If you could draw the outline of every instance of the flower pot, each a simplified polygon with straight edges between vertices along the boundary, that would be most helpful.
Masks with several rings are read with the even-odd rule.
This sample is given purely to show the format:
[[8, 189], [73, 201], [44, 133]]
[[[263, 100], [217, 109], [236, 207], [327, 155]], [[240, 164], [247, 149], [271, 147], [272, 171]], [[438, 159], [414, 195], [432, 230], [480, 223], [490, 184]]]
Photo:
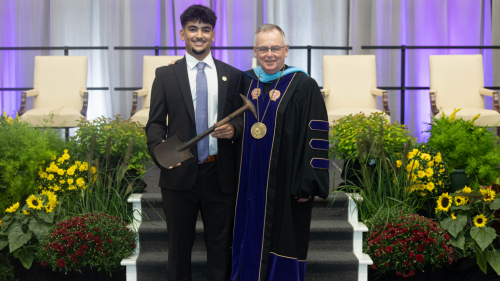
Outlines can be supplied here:
[[456, 169], [451, 173], [450, 174], [450, 180], [451, 182], [449, 190], [450, 193], [456, 192], [463, 189], [468, 183], [467, 173], [466, 175], [465, 170], [466, 169]]

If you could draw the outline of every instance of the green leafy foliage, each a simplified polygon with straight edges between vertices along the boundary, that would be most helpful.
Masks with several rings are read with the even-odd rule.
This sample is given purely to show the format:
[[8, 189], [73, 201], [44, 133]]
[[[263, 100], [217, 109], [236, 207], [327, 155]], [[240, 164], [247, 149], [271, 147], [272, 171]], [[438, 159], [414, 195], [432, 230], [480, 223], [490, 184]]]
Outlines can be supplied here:
[[94, 268], [103, 269], [109, 273], [120, 266], [121, 260], [129, 256], [135, 251], [136, 245], [136, 234], [119, 218], [105, 214], [83, 214], [78, 216], [70, 217], [54, 226], [46, 240], [41, 243], [36, 259], [42, 266], [52, 268], [53, 271], [66, 272], [70, 272], [79, 271], [82, 267], [87, 266]]
[[0, 280], [5, 281], [12, 281], [17, 280], [14, 275], [14, 268], [10, 263], [10, 262], [9, 258], [1, 254], [0, 255]]
[[37, 243], [44, 240], [51, 229], [54, 217], [54, 211], [59, 209], [57, 198], [52, 192], [46, 192], [41, 195], [30, 195], [21, 209], [19, 202], [14, 204], [7, 209], [7, 213], [2, 219], [2, 228], [0, 234], [0, 251], [9, 245], [9, 252], [19, 259], [25, 268], [30, 268], [37, 250], [38, 250]]
[[437, 118], [433, 117], [429, 128], [430, 135], [427, 144], [439, 150], [448, 160], [449, 167], [453, 169], [465, 169], [469, 180], [469, 186], [476, 188], [480, 185], [485, 184], [490, 185], [497, 178], [499, 171], [496, 164], [500, 163], [500, 150], [497, 146], [498, 139], [493, 132], [488, 131], [486, 127], [475, 126], [474, 122], [455, 118], [454, 115], [458, 110], [448, 118], [444, 114]]
[[[384, 146], [389, 151], [402, 150], [407, 142], [412, 139], [408, 131], [406, 126], [398, 123], [391, 124], [384, 113], [373, 113], [367, 116], [362, 113], [354, 115], [351, 114], [334, 121], [334, 123], [330, 128], [330, 133], [329, 138], [330, 144], [330, 158], [346, 159], [350, 157], [358, 157], [359, 153], [358, 149], [357, 140], [360, 135], [367, 134], [371, 130], [375, 138], [379, 138], [379, 133]], [[378, 130], [382, 123], [383, 131]]]
[[42, 128], [37, 128], [33, 127], [28, 123], [4, 115], [0, 117], [0, 217], [4, 214], [6, 208], [14, 202], [18, 202], [24, 200], [28, 195], [36, 192], [38, 187], [37, 182], [39, 164], [44, 160], [49, 160], [50, 157], [62, 149], [64, 142], [56, 131], [48, 127]]
[[[94, 154], [89, 156], [92, 159], [96, 158], [101, 160], [108, 159], [108, 163], [117, 162], [125, 156], [131, 143], [133, 148], [128, 163], [127, 170], [134, 169], [137, 173], [143, 177], [145, 170], [145, 166], [150, 158], [149, 152], [147, 148], [147, 142], [144, 130], [137, 122], [122, 119], [120, 115], [116, 115], [113, 119], [102, 116], [91, 121], [81, 120], [78, 126], [79, 128], [71, 143], [70, 153], [81, 160], [87, 160], [87, 155], [91, 150]], [[109, 164], [109, 168], [113, 167]]]

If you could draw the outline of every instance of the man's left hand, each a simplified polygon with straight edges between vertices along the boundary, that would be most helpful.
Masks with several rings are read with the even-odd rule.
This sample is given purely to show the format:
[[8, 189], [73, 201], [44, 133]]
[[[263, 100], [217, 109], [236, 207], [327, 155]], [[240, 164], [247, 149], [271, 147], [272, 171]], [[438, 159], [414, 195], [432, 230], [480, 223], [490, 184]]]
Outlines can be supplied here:
[[296, 196], [297, 202], [299, 202], [300, 203], [309, 201], [310, 200], [312, 196], [309, 196], [309, 198], [297, 198]]
[[233, 138], [234, 134], [234, 127], [230, 124], [229, 123], [215, 129], [211, 136], [215, 138], [229, 139]]

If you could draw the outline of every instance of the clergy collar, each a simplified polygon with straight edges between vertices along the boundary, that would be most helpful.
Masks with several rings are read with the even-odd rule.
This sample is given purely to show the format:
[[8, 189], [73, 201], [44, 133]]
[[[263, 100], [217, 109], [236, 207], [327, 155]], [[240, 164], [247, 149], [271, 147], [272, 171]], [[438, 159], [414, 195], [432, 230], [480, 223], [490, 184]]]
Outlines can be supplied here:
[[[253, 69], [249, 71], [247, 71], [244, 73], [256, 80], [260, 77], [260, 81], [264, 83], [268, 83], [270, 82], [278, 79], [281, 73], [281, 70], [274, 74], [268, 74], [264, 72], [260, 66], [258, 67]], [[282, 76], [288, 75], [289, 74], [298, 72], [302, 72], [307, 75], [307, 73], [302, 69], [297, 67], [285, 65], [285, 69], [283, 72]]]
[[[197, 65], [200, 61], [188, 53], [186, 52], [185, 54], [187, 66], [192, 70], [193, 68], [197, 66]], [[215, 64], [212, 56], [210, 52], [204, 59], [202, 62], [206, 63], [211, 69], [215, 69]]]

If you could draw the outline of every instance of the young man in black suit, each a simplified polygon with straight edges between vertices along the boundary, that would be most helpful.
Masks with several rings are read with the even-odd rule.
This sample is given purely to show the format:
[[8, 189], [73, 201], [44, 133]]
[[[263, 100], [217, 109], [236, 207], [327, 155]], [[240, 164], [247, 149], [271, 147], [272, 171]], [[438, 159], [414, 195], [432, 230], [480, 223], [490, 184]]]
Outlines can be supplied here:
[[[161, 67], [156, 70], [156, 77], [153, 83], [149, 121], [146, 127], [148, 147], [153, 160], [161, 170], [159, 183], [161, 190], [168, 231], [168, 258], [167, 281], [191, 280], [191, 254], [195, 233], [195, 228], [198, 212], [202, 214], [208, 258], [207, 280], [230, 280], [231, 264], [230, 250], [234, 215], [237, 176], [235, 150], [232, 141], [241, 137], [243, 125], [242, 119], [238, 118], [219, 128], [209, 137], [201, 141], [190, 150], [194, 157], [173, 167], [164, 168], [159, 165], [154, 154], [155, 147], [167, 138], [174, 136], [177, 132], [184, 141], [189, 140], [238, 109], [242, 104], [239, 95], [238, 85], [242, 72], [212, 57], [210, 50], [211, 45], [214, 40], [215, 13], [209, 8], [199, 5], [192, 5], [180, 16], [182, 27], [180, 34], [186, 45], [186, 56], [172, 65]], [[168, 124], [165, 122], [168, 115]]]

